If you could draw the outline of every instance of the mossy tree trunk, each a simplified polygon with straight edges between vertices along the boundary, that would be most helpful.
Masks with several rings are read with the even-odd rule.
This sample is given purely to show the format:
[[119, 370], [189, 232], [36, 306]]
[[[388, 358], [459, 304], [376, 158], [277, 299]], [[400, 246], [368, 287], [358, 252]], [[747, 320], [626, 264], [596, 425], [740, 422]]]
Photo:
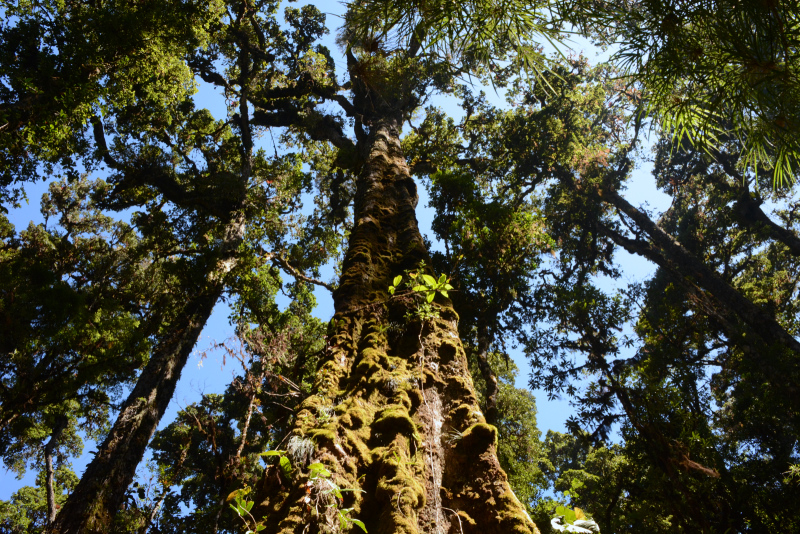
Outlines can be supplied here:
[[[265, 522], [267, 533], [331, 532], [358, 528], [339, 521], [337, 509], [352, 508], [348, 516], [363, 521], [369, 533], [530, 533], [539, 532], [512, 491], [496, 455], [496, 429], [488, 424], [480, 411], [457, 328], [458, 319], [449, 301], [438, 293], [433, 304], [437, 316], [422, 318], [415, 312], [425, 299], [411, 292], [390, 297], [387, 289], [395, 276], [417, 269], [429, 257], [414, 215], [418, 197], [401, 148], [402, 104], [372, 114], [367, 134], [356, 124], [358, 163], [353, 229], [343, 264], [341, 280], [334, 294], [335, 314], [331, 322], [327, 356], [318, 373], [314, 394], [301, 405], [289, 443], [313, 445], [313, 454], [300, 454], [288, 447], [294, 470], [289, 479], [275, 466], [267, 469], [255, 493], [254, 517]], [[330, 479], [309, 481], [306, 467], [310, 461], [323, 463], [331, 472]], [[354, 82], [356, 107], [367, 101], [393, 101], [366, 91]], [[344, 493], [344, 502], [337, 502], [326, 492], [328, 480], [341, 487], [357, 491]]]

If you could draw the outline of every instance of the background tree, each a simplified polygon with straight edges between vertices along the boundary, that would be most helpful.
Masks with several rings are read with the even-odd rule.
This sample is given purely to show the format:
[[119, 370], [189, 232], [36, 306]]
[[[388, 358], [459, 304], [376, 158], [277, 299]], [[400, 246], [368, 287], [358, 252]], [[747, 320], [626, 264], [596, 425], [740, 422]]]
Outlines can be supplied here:
[[61, 464], [54, 471], [52, 486], [47, 487], [45, 479], [45, 473], [42, 469], [37, 477], [35, 487], [27, 486], [22, 487], [12, 495], [9, 501], [0, 501], [0, 527], [2, 531], [10, 534], [41, 533], [45, 532], [49, 522], [50, 504], [47, 494], [52, 491], [55, 501], [55, 508], [59, 509], [67, 497], [68, 492], [77, 484], [78, 478], [67, 464]]
[[[244, 141], [233, 136], [229, 124], [215, 121], [207, 112], [194, 109], [189, 99], [193, 90], [183, 55], [201, 43], [208, 25], [219, 13], [207, 5], [201, 16], [189, 4], [139, 12], [139, 6], [69, 6], [65, 5], [9, 6], [4, 30], [9, 35], [6, 66], [9, 73], [4, 111], [21, 110], [28, 93], [40, 90], [37, 79], [26, 81], [17, 64], [23, 47], [35, 61], [63, 65], [68, 56], [82, 47], [87, 23], [99, 49], [125, 55], [115, 44], [120, 24], [140, 17], [142, 24], [129, 35], [132, 46], [148, 49], [140, 63], [104, 65], [115, 72], [98, 80], [84, 80], [74, 89], [88, 98], [77, 103], [64, 99], [60, 116], [67, 118], [54, 127], [73, 141], [58, 144], [28, 120], [15, 120], [13, 137], [51, 150], [42, 172], [61, 172], [72, 180], [80, 163], [90, 171], [103, 164], [111, 170], [112, 193], [99, 200], [98, 208], [117, 210], [139, 207], [132, 224], [150, 252], [146, 261], [164, 271], [162, 287], [152, 278], [148, 281], [155, 292], [137, 302], [158, 315], [139, 325], [136, 335], [151, 342], [155, 350], [108, 438], [89, 469], [91, 473], [72, 495], [70, 512], [60, 515], [73, 521], [88, 521], [85, 511], [92, 510], [101, 526], [118, 507], [137, 464], [153, 431], [170, 398], [182, 366], [212, 308], [225, 286], [219, 273], [228, 273], [244, 233], [243, 216], [251, 215], [262, 223], [250, 240], [248, 252], [262, 257], [244, 262], [241, 276], [264, 284], [264, 277], [277, 274], [262, 268], [261, 281], [251, 269], [275, 261], [296, 275], [302, 275], [304, 264], [290, 265], [282, 248], [287, 239], [275, 226], [291, 220], [279, 216], [297, 205], [297, 190], [307, 186], [299, 176], [297, 163], [291, 156], [268, 163], [262, 152], [253, 156], [252, 132], [242, 127]], [[260, 206], [247, 213], [239, 208], [249, 187], [249, 206]], [[99, 381], [113, 377], [95, 366]], [[238, 178], [231, 179], [230, 166], [243, 169]], [[54, 351], [49, 354], [57, 366], [65, 361]], [[237, 81], [260, 75], [246, 71]], [[87, 357], [79, 347], [74, 347], [77, 359]], [[327, 253], [308, 254], [310, 263]], [[307, 239], [325, 239], [322, 231]], [[19, 418], [19, 411], [11, 409], [9, 417]], [[10, 172], [23, 171], [23, 166], [11, 166]], [[8, 182], [31, 177], [19, 174]], [[69, 383], [57, 391], [70, 393]], [[246, 164], [235, 161], [244, 152]], [[84, 257], [92, 258], [91, 250], [83, 250]], [[72, 386], [82, 386], [86, 381], [76, 380]], [[237, 155], [237, 141], [245, 146]], [[151, 15], [160, 11], [157, 24]], [[138, 264], [131, 258], [127, 269]], [[77, 501], [85, 512], [74, 509]], [[264, 246], [276, 251], [264, 254]], [[26, 375], [14, 372], [14, 380]], [[95, 26], [97, 18], [107, 23]], [[205, 163], [194, 161], [200, 154]], [[143, 406], [137, 399], [148, 399]]]
[[[536, 350], [541, 362], [554, 353], [553, 346], [565, 351], [558, 366], [571, 372], [595, 369], [598, 379], [579, 396], [579, 426], [595, 421], [595, 435], [602, 438], [610, 425], [619, 420], [625, 444], [620, 451], [635, 469], [622, 495], [638, 490], [651, 502], [660, 501], [669, 505], [671, 528], [690, 530], [700, 525], [711, 531], [781, 528], [770, 519], [781, 516], [788, 524], [797, 519], [782, 498], [797, 489], [786, 479], [797, 444], [797, 430], [792, 426], [797, 407], [788, 404], [796, 369], [794, 296], [797, 283], [783, 265], [795, 262], [779, 235], [797, 232], [791, 222], [766, 224], [760, 208], [747, 218], [735, 198], [757, 181], [754, 175], [742, 182], [740, 173], [733, 180], [701, 153], [675, 154], [666, 141], [660, 145], [655, 177], [674, 198], [672, 206], [657, 223], [610, 191], [606, 182], [588, 195], [596, 208], [579, 224], [660, 265], [656, 275], [642, 287], [634, 285], [614, 296], [592, 284], [572, 285], [552, 312], [551, 321], [566, 325], [565, 333], [553, 335]], [[569, 373], [549, 371], [542, 363], [534, 382], [558, 390]], [[778, 216], [793, 205], [785, 192], [773, 191], [768, 181], [759, 185], [762, 193], [780, 198]], [[618, 220], [597, 217], [605, 206], [618, 208], [623, 215]], [[751, 429], [746, 438], [729, 425], [729, 416]], [[636, 321], [635, 336], [617, 336], [628, 321]], [[772, 470], [747, 473], [760, 459], [769, 463]], [[568, 354], [584, 353], [586, 357], [570, 365]], [[780, 488], [781, 496], [755, 488]], [[633, 356], [623, 355], [625, 346], [633, 348]], [[782, 413], [781, 421], [770, 420], [773, 413]], [[759, 403], [760, 414], [749, 410]], [[571, 215], [579, 212], [572, 203]], [[775, 297], [782, 305], [771, 305]]]
[[559, 10], [563, 16], [599, 42], [617, 47], [613, 57], [642, 91], [643, 113], [652, 113], [660, 123], [660, 127], [678, 142], [685, 141], [713, 154], [727, 138], [734, 138], [740, 145], [742, 163], [752, 171], [760, 168], [772, 172], [777, 186], [792, 184], [798, 165], [798, 114], [797, 51], [799, 32], [797, 4], [793, 1], [755, 2], [716, 1], [712, 2], [648, 1], [632, 4], [625, 2], [600, 3], [577, 1], [560, 3]]

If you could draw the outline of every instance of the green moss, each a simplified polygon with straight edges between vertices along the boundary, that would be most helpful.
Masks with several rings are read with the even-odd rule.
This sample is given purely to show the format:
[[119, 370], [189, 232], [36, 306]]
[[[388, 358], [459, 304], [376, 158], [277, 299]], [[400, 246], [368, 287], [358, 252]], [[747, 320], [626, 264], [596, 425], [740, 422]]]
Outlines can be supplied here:
[[461, 399], [465, 403], [477, 404], [477, 400], [475, 399], [471, 385], [465, 378], [458, 376], [452, 376], [448, 378], [446, 391], [448, 396]]
[[411, 408], [410, 412], [415, 412], [424, 401], [422, 393], [419, 389], [408, 389], [407, 394], [411, 403]]
[[424, 371], [425, 387], [428, 389], [439, 389], [445, 387], [446, 383], [440, 378], [440, 373], [434, 371], [428, 368], [425, 368]]
[[499, 521], [501, 529], [505, 532], [516, 534], [540, 534], [536, 526], [519, 501], [509, 488], [506, 492], [497, 498], [497, 517]]
[[477, 456], [487, 450], [492, 446], [497, 447], [497, 429], [492, 425], [484, 423], [479, 423], [472, 426], [463, 432], [462, 436], [457, 445], [457, 452], [470, 456]]
[[372, 451], [366, 446], [364, 436], [351, 430], [345, 429], [344, 434], [345, 441], [344, 445], [348, 453], [358, 457], [360, 463], [366, 468], [372, 461]]
[[417, 432], [416, 425], [408, 414], [407, 409], [401, 405], [390, 405], [376, 414], [376, 418], [371, 427], [373, 431], [393, 435], [400, 433], [409, 436], [416, 436]]
[[326, 441], [332, 443], [336, 443], [336, 432], [330, 428], [318, 428], [309, 430], [306, 435], [312, 439], [317, 443], [320, 444]]
[[459, 517], [462, 523], [472, 526], [476, 526], [477, 524], [474, 519], [471, 518], [466, 512], [462, 511], [458, 511], [457, 514]]
[[445, 364], [450, 362], [452, 360], [457, 356], [459, 347], [454, 341], [450, 340], [443, 340], [440, 346], [438, 351], [441, 362]]
[[450, 411], [450, 418], [452, 422], [456, 428], [461, 428], [468, 423], [475, 409], [471, 406], [466, 404], [462, 404]]
[[355, 375], [368, 376], [382, 369], [382, 361], [385, 357], [385, 354], [379, 350], [371, 348], [368, 348], [361, 351], [358, 362], [354, 370]]
[[307, 410], [311, 414], [316, 413], [318, 408], [325, 405], [325, 401], [316, 395], [312, 395], [307, 398], [302, 402], [300, 406], [300, 410]]
[[396, 393], [392, 399], [393, 404], [399, 404], [405, 407], [405, 408], [410, 414], [412, 407], [412, 403], [411, 399], [406, 391], [401, 390]]

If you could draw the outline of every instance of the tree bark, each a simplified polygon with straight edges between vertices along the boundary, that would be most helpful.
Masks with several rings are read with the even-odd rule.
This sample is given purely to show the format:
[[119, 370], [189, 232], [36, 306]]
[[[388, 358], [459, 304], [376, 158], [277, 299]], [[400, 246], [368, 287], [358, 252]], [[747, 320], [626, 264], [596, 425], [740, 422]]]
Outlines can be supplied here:
[[481, 373], [486, 385], [484, 413], [487, 423], [495, 425], [498, 417], [497, 396], [499, 391], [497, 378], [490, 364], [488, 354], [491, 342], [491, 338], [486, 325], [479, 321], [478, 328], [478, 336], [477, 355], [478, 363]]
[[110, 531], [113, 518], [123, 502], [125, 493], [135, 474], [136, 468], [143, 457], [147, 446], [172, 397], [182, 370], [194, 346], [224, 287], [222, 280], [244, 231], [243, 217], [239, 215], [229, 224], [219, 259], [205, 280], [199, 280], [199, 287], [195, 294], [188, 298], [177, 314], [174, 326], [158, 344], [135, 386], [122, 407], [114, 425], [59, 514], [54, 525], [54, 531], [60, 533], [98, 533]]
[[[372, 123], [369, 132], [360, 138], [358, 148], [362, 160], [357, 182], [354, 223], [337, 290], [328, 353], [320, 369], [313, 394], [301, 405], [292, 435], [314, 442], [314, 457], [332, 471], [331, 480], [342, 488], [355, 489], [330, 508], [320, 481], [308, 481], [299, 458], [293, 458], [294, 472], [291, 480], [281, 478], [275, 466], [267, 470], [257, 489], [255, 518], [263, 518], [267, 533], [317, 532], [338, 526], [337, 508], [352, 508], [350, 516], [364, 522], [369, 533], [530, 533], [539, 532], [512, 491], [496, 457], [496, 429], [486, 423], [480, 411], [457, 328], [457, 316], [449, 302], [438, 294], [433, 304], [437, 317], [422, 318], [418, 312], [425, 299], [412, 291], [390, 298], [387, 288], [396, 275], [415, 270], [428, 255], [415, 218], [416, 190], [400, 147], [400, 117], [390, 115]], [[316, 418], [324, 410], [334, 417]]]

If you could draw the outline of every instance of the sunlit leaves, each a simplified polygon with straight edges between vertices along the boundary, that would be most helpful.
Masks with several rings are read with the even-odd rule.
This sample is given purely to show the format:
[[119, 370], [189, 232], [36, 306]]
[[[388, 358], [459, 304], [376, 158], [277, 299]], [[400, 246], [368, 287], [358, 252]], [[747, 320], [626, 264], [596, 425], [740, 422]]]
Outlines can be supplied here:
[[776, 186], [784, 187], [793, 182], [800, 166], [800, 86], [797, 75], [800, 65], [796, 51], [800, 42], [800, 12], [796, 2], [789, 0], [770, 2], [741, 2], [729, 0], [687, 2], [650, 0], [634, 3], [613, 1], [600, 3], [578, 0], [561, 3], [563, 13], [596, 38], [618, 47], [613, 57], [623, 68], [630, 81], [642, 90], [643, 110], [656, 118], [661, 128], [674, 136], [677, 145], [685, 139], [698, 148], [714, 153], [723, 137], [734, 137], [744, 148], [742, 164], [752, 169], [770, 168]]
[[512, 0], [501, 2], [490, 0], [471, 0], [464, 2], [445, 0], [415, 0], [398, 2], [382, 1], [355, 1], [349, 3], [348, 25], [356, 43], [376, 39], [388, 41], [393, 48], [402, 50], [412, 46], [421, 47], [422, 52], [455, 65], [463, 65], [468, 73], [471, 65], [494, 69], [502, 62], [513, 59], [519, 62], [527, 72], [541, 74], [546, 62], [535, 39], [542, 39], [553, 43], [557, 38], [557, 31], [547, 21], [549, 4]]

